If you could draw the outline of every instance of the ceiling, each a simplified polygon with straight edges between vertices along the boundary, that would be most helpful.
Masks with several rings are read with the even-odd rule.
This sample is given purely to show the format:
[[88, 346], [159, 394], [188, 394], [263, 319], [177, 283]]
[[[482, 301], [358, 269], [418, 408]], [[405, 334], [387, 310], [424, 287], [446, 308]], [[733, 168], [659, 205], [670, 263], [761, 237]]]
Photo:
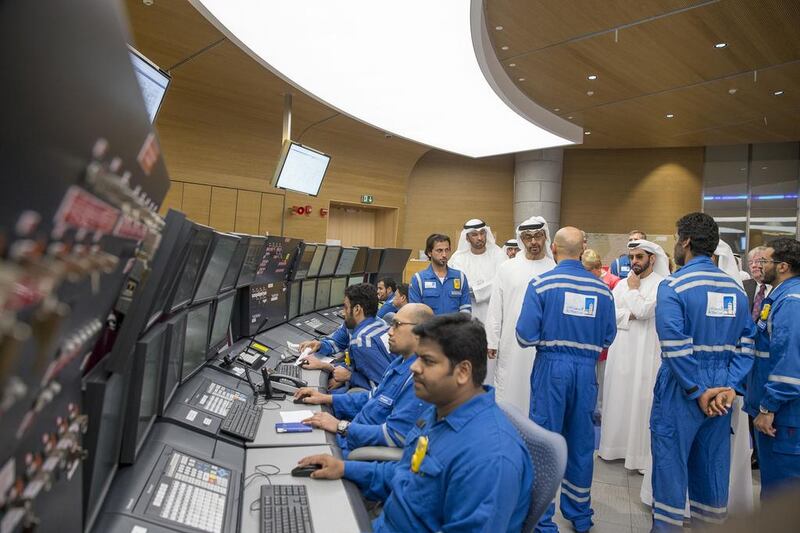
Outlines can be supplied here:
[[[534, 101], [584, 128], [584, 148], [662, 147], [793, 141], [800, 140], [800, 2], [795, 0], [485, 0], [485, 11], [495, 52], [518, 87]], [[155, 63], [179, 76], [182, 68], [204, 54], [204, 48], [221, 50], [238, 62], [251, 61], [184, 0], [155, 0], [154, 6], [144, 6], [141, 0], [126, 0], [136, 46]], [[254, 97], [278, 100], [291, 87], [268, 71], [248, 81], [232, 74], [235, 63], [216, 62], [220, 70], [213, 82], [225, 86], [225, 96], [238, 102], [245, 114]], [[294, 126], [296, 132], [334, 116], [336, 112], [294, 89]], [[338, 115], [331, 120], [342, 130], [383, 137], [383, 132]], [[414, 143], [392, 138], [398, 149], [409, 150]], [[726, 42], [726, 48], [716, 49], [715, 43]]]
[[[800, 140], [800, 3], [796, 0], [489, 0], [484, 4], [494, 48], [509, 75], [531, 99], [585, 128], [584, 148], [684, 146], [791, 141]], [[715, 43], [726, 43], [725, 48], [716, 48]]]

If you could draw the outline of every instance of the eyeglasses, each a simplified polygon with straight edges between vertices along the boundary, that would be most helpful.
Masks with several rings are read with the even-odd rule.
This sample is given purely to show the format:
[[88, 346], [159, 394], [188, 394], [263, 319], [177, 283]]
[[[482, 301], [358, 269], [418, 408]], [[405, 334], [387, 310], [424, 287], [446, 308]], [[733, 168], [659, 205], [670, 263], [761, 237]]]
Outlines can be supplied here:
[[532, 233], [530, 232], [525, 232], [521, 234], [521, 239], [524, 241], [530, 241], [530, 240], [542, 238], [546, 234], [542, 231], [537, 231]]
[[759, 259], [748, 262], [751, 264], [754, 264], [763, 265], [767, 263], [771, 263], [778, 264], [782, 263], [784, 261], [781, 261], [769, 260], [761, 258]]
[[407, 322], [403, 322], [396, 320], [392, 320], [390, 324], [391, 329], [392, 328], [397, 329], [401, 326], [406, 325], [417, 325], [417, 323]]

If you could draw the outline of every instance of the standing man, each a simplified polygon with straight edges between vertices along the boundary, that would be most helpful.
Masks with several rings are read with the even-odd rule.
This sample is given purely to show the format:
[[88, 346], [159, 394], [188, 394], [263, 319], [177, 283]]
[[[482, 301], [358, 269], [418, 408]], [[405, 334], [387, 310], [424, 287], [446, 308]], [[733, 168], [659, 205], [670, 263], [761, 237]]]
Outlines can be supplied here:
[[508, 239], [503, 246], [503, 250], [506, 255], [508, 259], [513, 259], [517, 254], [520, 250], [518, 239]]
[[448, 261], [450, 254], [450, 237], [440, 234], [432, 234], [427, 238], [425, 252], [431, 262], [429, 267], [413, 276], [409, 285], [409, 303], [423, 303], [429, 306], [436, 315], [460, 311], [466, 313], [471, 313], [472, 308], [470, 302], [470, 287], [466, 276], [461, 271], [448, 267]]
[[797, 321], [800, 316], [800, 241], [788, 238], [781, 238], [771, 241], [758, 262], [763, 271], [763, 281], [775, 287], [765, 300], [758, 324], [758, 343], [756, 347], [756, 362], [748, 381], [746, 400], [746, 409], [750, 415], [755, 417], [754, 424], [756, 430], [758, 460], [761, 472], [762, 496], [790, 481], [800, 479], [800, 328]]
[[631, 271], [626, 279], [621, 280], [612, 291], [616, 313], [617, 335], [608, 352], [608, 359], [603, 382], [603, 396], [599, 456], [606, 460], [625, 459], [624, 468], [642, 471], [650, 467], [650, 444], [649, 421], [656, 375], [660, 364], [660, 349], [655, 323], [657, 289], [661, 281], [670, 275], [668, 258], [660, 246], [649, 241], [639, 240], [628, 242]]
[[659, 285], [656, 306], [656, 326], [662, 353], [662, 365], [657, 375], [650, 421], [652, 455], [653, 531], [681, 531], [688, 487], [691, 518], [702, 521], [717, 522], [726, 519], [730, 466], [730, 410], [736, 393], [742, 393], [742, 381], [753, 364], [755, 330], [749, 315], [745, 294], [738, 284], [713, 264], [711, 257], [720, 242], [717, 223], [706, 213], [691, 213], [677, 221], [675, 260], [682, 268]]
[[[624, 279], [630, 271], [630, 263], [627, 252], [626, 252], [613, 261], [610, 266], [610, 272], [616, 276]], [[646, 240], [647, 237], [646, 233], [640, 230], [633, 230], [629, 233], [628, 242], [635, 240]]]
[[535, 347], [521, 347], [516, 339], [516, 325], [520, 315], [524, 295], [529, 281], [535, 276], [551, 270], [556, 264], [552, 257], [548, 227], [544, 218], [534, 216], [524, 221], [517, 228], [518, 241], [523, 243], [526, 252], [517, 255], [514, 259], [504, 262], [498, 269], [485, 326], [487, 335], [488, 355], [490, 361], [496, 358], [494, 381], [497, 399], [513, 404], [523, 412], [529, 411], [530, 405], [530, 377], [536, 352]]
[[376, 316], [379, 318], [383, 318], [388, 312], [396, 312], [397, 308], [391, 305], [392, 302], [395, 296], [397, 285], [394, 279], [390, 277], [386, 277], [379, 280], [377, 284], [377, 292], [379, 303], [379, 308]]
[[343, 477], [355, 482], [368, 499], [384, 501], [382, 514], [373, 521], [374, 532], [468, 531], [517, 532], [521, 530], [530, 506], [534, 472], [529, 453], [519, 434], [496, 404], [493, 388], [484, 385], [487, 344], [483, 326], [467, 315], [454, 313], [435, 317], [414, 327], [413, 331], [419, 338], [418, 357], [412, 366], [416, 396], [433, 405], [424, 411], [407, 436], [403, 456], [399, 462], [362, 462], [342, 461], [329, 455], [310, 456], [300, 460], [301, 465], [318, 464], [323, 467], [311, 474], [314, 479], [338, 479]]
[[758, 322], [763, 301], [772, 289], [769, 284], [764, 283], [762, 263], [767, 247], [765, 246], [759, 246], [752, 249], [748, 254], [748, 266], [751, 278], [743, 281], [744, 289], [747, 295], [752, 318], [754, 322]]
[[[485, 323], [494, 281], [498, 268], [507, 258], [500, 247], [496, 245], [494, 236], [489, 226], [483, 221], [479, 219], [471, 219], [464, 224], [460, 237], [457, 251], [453, 255], [449, 263], [451, 267], [463, 272], [470, 281], [470, 294], [472, 309], [472, 315]], [[489, 368], [488, 377], [493, 376], [493, 368]]]
[[394, 358], [388, 347], [388, 327], [383, 320], [376, 318], [377, 306], [377, 294], [374, 285], [363, 283], [350, 286], [345, 289], [344, 306], [345, 321], [334, 333], [319, 340], [308, 341], [301, 343], [299, 349], [301, 353], [307, 348], [322, 356], [330, 356], [347, 349], [349, 362], [343, 366], [323, 362], [315, 356], [309, 356], [305, 368], [323, 370], [330, 373], [329, 388], [334, 389], [347, 385], [372, 391], [380, 381], [387, 367]]
[[412, 332], [412, 327], [433, 316], [433, 312], [423, 304], [410, 304], [399, 311], [391, 323], [388, 334], [391, 353], [399, 355], [388, 367], [375, 391], [333, 395], [320, 393], [316, 388], [304, 387], [295, 392], [295, 399], [311, 404], [332, 406], [334, 413], [318, 412], [302, 422], [337, 435], [337, 441], [345, 457], [354, 449], [364, 446], [402, 447], [405, 442], [405, 437], [422, 411], [427, 405], [415, 396], [411, 371], [411, 366], [416, 359], [417, 338]]
[[[579, 259], [584, 249], [582, 231], [573, 227], [564, 227], [556, 233], [552, 249], [557, 267], [529, 281], [516, 329], [518, 342], [522, 347], [535, 346], [537, 351], [530, 382], [531, 386], [530, 416], [533, 421], [545, 428], [563, 435], [567, 441], [568, 453], [565, 477], [562, 482], [560, 506], [563, 516], [571, 521], [576, 531], [588, 531], [592, 526], [591, 491], [595, 435], [592, 414], [597, 398], [595, 368], [598, 355], [613, 342], [616, 332], [613, 298], [607, 286], [584, 268]], [[538, 524], [538, 530], [557, 531], [557, 526], [553, 523], [554, 505], [550, 505]]]

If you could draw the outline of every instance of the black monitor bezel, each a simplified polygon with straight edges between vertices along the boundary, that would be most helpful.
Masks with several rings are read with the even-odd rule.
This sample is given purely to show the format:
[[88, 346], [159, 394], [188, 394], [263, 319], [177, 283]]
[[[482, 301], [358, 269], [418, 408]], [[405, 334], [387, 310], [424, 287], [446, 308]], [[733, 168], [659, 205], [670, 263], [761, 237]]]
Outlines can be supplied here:
[[[169, 403], [172, 399], [180, 386], [182, 382], [182, 374], [185, 339], [188, 310], [184, 310], [168, 319], [164, 324], [167, 329], [165, 342], [165, 353], [162, 376], [162, 380], [160, 404], [160, 411], [159, 415], [163, 417]], [[178, 365], [178, 378], [171, 391], [166, 390], [167, 383], [166, 379], [169, 365], [170, 354], [166, 352], [172, 347], [173, 336], [180, 334], [182, 339], [179, 351], [177, 363]]]
[[185, 361], [186, 354], [185, 349], [186, 339], [188, 335], [184, 333], [184, 352], [182, 357], [181, 376], [181, 384], [185, 383], [200, 371], [204, 367], [206, 362], [207, 348], [209, 342], [211, 323], [213, 316], [211, 306], [211, 302], [206, 302], [193, 307], [186, 309], [186, 327], [188, 331], [189, 319], [189, 314], [204, 306], [209, 307], [208, 314], [209, 318], [206, 327], [206, 338], [203, 346], [206, 346], [206, 351], [199, 364], [187, 374], [184, 373], [183, 364]]
[[[370, 248], [368, 251], [368, 255], [366, 264], [364, 272], [367, 274], [374, 274], [378, 272], [380, 267], [381, 262], [383, 253], [383, 248]], [[375, 256], [377, 255], [376, 265], [371, 268], [370, 263], [371, 258]]]
[[[302, 279], [295, 282], [288, 282], [287, 285], [288, 296], [287, 301], [287, 321], [292, 320], [298, 316], [299, 316], [299, 312], [301, 293], [300, 295], [301, 289]], [[297, 296], [297, 311], [293, 316], [291, 310], [291, 300], [294, 294], [298, 295]]]
[[[235, 250], [227, 270], [223, 277], [222, 283], [219, 289], [218, 294], [226, 293], [227, 291], [235, 289], [238, 281], [239, 275], [245, 259], [250, 242], [250, 236], [248, 235], [234, 233], [240, 240]], [[225, 281], [229, 273], [234, 273], [233, 282], [229, 285], [225, 285]], [[244, 250], [240, 259], [237, 259], [237, 254], [240, 250]]]
[[[329, 277], [324, 278], [319, 278], [317, 281], [317, 285], [315, 291], [315, 305], [314, 311], [319, 311], [330, 307], [329, 303], [330, 301], [331, 285], [333, 278]], [[327, 285], [328, 297], [323, 301], [319, 301], [319, 291], [321, 286]]]
[[[378, 271], [379, 277], [383, 277], [383, 275], [395, 275], [400, 274], [401, 276], [406, 267], [412, 251], [411, 249], [393, 248], [386, 248], [381, 255], [380, 265]], [[405, 255], [405, 260], [400, 264], [395, 265], [387, 264], [391, 259], [394, 259], [393, 255], [400, 257], [401, 255]]]
[[[343, 248], [339, 245], [326, 245], [326, 249], [321, 263], [319, 272], [317, 277], [321, 278], [326, 277], [331, 277], [335, 275], [336, 268], [338, 265], [339, 260]], [[330, 272], [326, 273], [323, 272], [323, 267], [329, 259], [330, 255], [335, 253], [336, 257], [333, 263], [333, 268]]]
[[[319, 272], [321, 268], [322, 264], [327, 248], [326, 244], [317, 243], [314, 255], [310, 264], [307, 272], [306, 279], [311, 278], [315, 278], [319, 277]], [[312, 271], [312, 267], [314, 264], [314, 262], [319, 255], [319, 265], [315, 272]]]
[[[304, 269], [301, 268], [301, 262], [306, 250], [312, 246], [315, 254], [317, 245], [313, 243], [303, 243], [299, 248], [295, 260], [295, 264], [292, 270], [291, 279], [293, 281], [298, 281], [306, 279], [308, 276], [308, 268], [311, 263], [311, 259]], [[312, 261], [313, 259], [313, 253], [312, 255]]]
[[219, 245], [225, 240], [236, 241], [233, 250], [234, 254], [240, 238], [234, 235], [215, 231], [211, 244], [207, 250], [203, 263], [203, 270], [196, 283], [191, 305], [193, 306], [202, 303], [214, 300], [218, 295], [220, 291], [220, 287], [232, 259], [233, 254], [229, 257], [220, 281], [220, 285], [213, 289], [210, 294], [203, 297], [198, 296], [203, 280], [207, 273]]
[[248, 250], [245, 254], [236, 284], [237, 289], [251, 285], [254, 281], [258, 265], [256, 261], [255, 267], [249, 279], [241, 277], [245, 274], [244, 268], [251, 245], [254, 248], [258, 247], [258, 251], [254, 255], [257, 261], [263, 256], [263, 250], [266, 244], [266, 237], [260, 236], [256, 236], [250, 235], [250, 242], [248, 245]]
[[[317, 278], [307, 278], [307, 279], [300, 281], [300, 303], [298, 307], [298, 317], [315, 311], [316, 301], [316, 294]], [[308, 286], [313, 286], [313, 294], [314, 292], [313, 303], [311, 308], [304, 311], [302, 303], [305, 295], [305, 291], [308, 290], [306, 284], [314, 284]]]
[[[348, 286], [349, 276], [341, 276], [337, 277], [331, 278], [331, 283], [330, 298], [328, 307], [335, 307], [343, 305], [344, 297], [344, 292]], [[334, 293], [333, 286], [337, 280], [344, 280], [344, 288], [341, 292], [341, 301], [337, 299], [335, 304], [333, 298]]]
[[[227, 344], [229, 335], [231, 330], [231, 326], [232, 318], [236, 310], [236, 302], [235, 300], [237, 292], [236, 290], [232, 290], [216, 299], [213, 306], [213, 315], [210, 321], [209, 334], [209, 343], [207, 348], [206, 359], [208, 360], [214, 356]], [[210, 336], [213, 334], [214, 324], [216, 319], [219, 306], [221, 302], [226, 301], [232, 299], [234, 300], [231, 305], [231, 312], [226, 332], [225, 338], [219, 341], [215, 344], [212, 344], [213, 340]]]
[[[199, 283], [202, 273], [205, 271], [206, 263], [209, 257], [209, 251], [214, 240], [214, 232], [212, 228], [195, 223], [193, 223], [187, 243], [187, 246], [178, 275], [176, 277], [176, 282], [172, 288], [172, 292], [168, 306], [170, 313], [174, 313], [190, 305], [193, 299]], [[206, 246], [202, 257], [198, 266], [198, 274], [195, 279], [188, 298], [182, 301], [175, 301], [180, 284], [180, 280], [183, 278], [186, 266], [191, 253], [191, 245], [194, 240], [200, 233], [211, 234], [211, 238]]]
[[[358, 254], [358, 248], [354, 247], [342, 247], [339, 256], [336, 267], [332, 276], [337, 277], [346, 276], [350, 274]], [[343, 266], [342, 262], [345, 258], [346, 252], [353, 252], [353, 262], [350, 266], [345, 272], [341, 272], [338, 270]]]
[[363, 274], [365, 270], [370, 248], [365, 246], [359, 246], [357, 254], [350, 272], [349, 275], [358, 274]]

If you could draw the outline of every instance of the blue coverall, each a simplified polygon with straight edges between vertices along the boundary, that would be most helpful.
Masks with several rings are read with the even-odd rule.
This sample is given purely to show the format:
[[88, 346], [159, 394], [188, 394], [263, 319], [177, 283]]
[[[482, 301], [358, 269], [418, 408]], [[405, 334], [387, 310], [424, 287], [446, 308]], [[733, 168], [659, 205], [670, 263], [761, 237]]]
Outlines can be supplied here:
[[417, 358], [415, 354], [405, 360], [400, 355], [388, 366], [375, 391], [333, 395], [333, 411], [337, 418], [352, 421], [348, 429], [346, 437], [337, 436], [338, 443], [345, 457], [351, 450], [364, 446], [376, 446], [403, 447], [408, 433], [424, 408], [430, 405], [416, 397], [414, 390], [413, 376], [409, 368]]
[[396, 295], [395, 291], [390, 299], [386, 300], [383, 304], [378, 310], [376, 317], [383, 319], [387, 313], [396, 313], [398, 308], [394, 306], [394, 298]]
[[754, 418], [758, 416], [760, 406], [774, 414], [773, 426], [776, 430], [776, 436], [772, 437], [756, 431], [757, 451], [761, 475], [762, 497], [789, 481], [800, 479], [800, 317], [800, 275], [784, 281], [775, 287], [763, 303], [762, 310], [769, 306], [765, 314], [766, 320], [760, 319], [757, 326], [755, 362], [748, 379], [747, 391], [745, 397], [745, 410]]
[[[469, 400], [438, 421], [434, 405], [427, 408], [408, 435], [402, 459], [398, 462], [345, 462], [344, 477], [356, 483], [367, 498], [384, 501], [383, 512], [373, 523], [374, 532], [461, 531], [494, 533], [499, 531], [520, 532], [529, 508], [534, 472], [529, 453], [519, 434], [496, 404], [493, 387], [484, 386], [485, 392]], [[411, 470], [411, 460], [421, 435], [428, 437], [428, 448], [417, 473]]]
[[409, 303], [423, 303], [429, 306], [433, 311], [437, 315], [460, 311], [468, 314], [472, 311], [467, 277], [461, 272], [448, 267], [446, 278], [442, 284], [430, 265], [428, 268], [415, 274], [409, 284]]
[[701, 411], [696, 400], [710, 387], [731, 387], [742, 395], [742, 383], [753, 364], [755, 328], [749, 313], [747, 297], [737, 283], [713, 264], [708, 256], [699, 256], [692, 259], [675, 274], [663, 280], [657, 289], [656, 328], [661, 347], [662, 365], [657, 375], [650, 421], [651, 437], [653, 501], [653, 531], [678, 530], [682, 527], [687, 487], [692, 519], [715, 522], [726, 518], [730, 467], [731, 415], [709, 417]]
[[329, 356], [349, 348], [352, 375], [350, 379], [350, 387], [359, 387], [369, 390], [374, 389], [382, 377], [384, 372], [395, 356], [389, 352], [384, 336], [388, 334], [388, 326], [381, 319], [374, 317], [367, 317], [355, 327], [352, 333], [347, 329], [344, 323], [330, 335], [320, 340], [319, 355]]
[[[612, 295], [606, 284], [585, 269], [579, 260], [563, 260], [552, 270], [532, 279], [528, 286], [516, 328], [517, 340], [522, 347], [536, 346], [537, 352], [531, 376], [530, 418], [540, 426], [563, 435], [568, 444], [568, 458], [565, 478], [562, 482], [560, 507], [564, 516], [573, 523], [577, 531], [587, 531], [593, 524], [590, 494], [593, 472], [593, 457], [595, 438], [592, 416], [597, 400], [596, 362], [601, 352], [610, 346], [616, 335], [615, 309]], [[537, 531], [558, 531], [552, 519], [556, 507], [552, 504], [540, 520]]]
[[613, 261], [610, 266], [610, 272], [624, 280], [628, 275], [631, 269], [631, 265], [630, 260], [627, 254], [623, 254]]

